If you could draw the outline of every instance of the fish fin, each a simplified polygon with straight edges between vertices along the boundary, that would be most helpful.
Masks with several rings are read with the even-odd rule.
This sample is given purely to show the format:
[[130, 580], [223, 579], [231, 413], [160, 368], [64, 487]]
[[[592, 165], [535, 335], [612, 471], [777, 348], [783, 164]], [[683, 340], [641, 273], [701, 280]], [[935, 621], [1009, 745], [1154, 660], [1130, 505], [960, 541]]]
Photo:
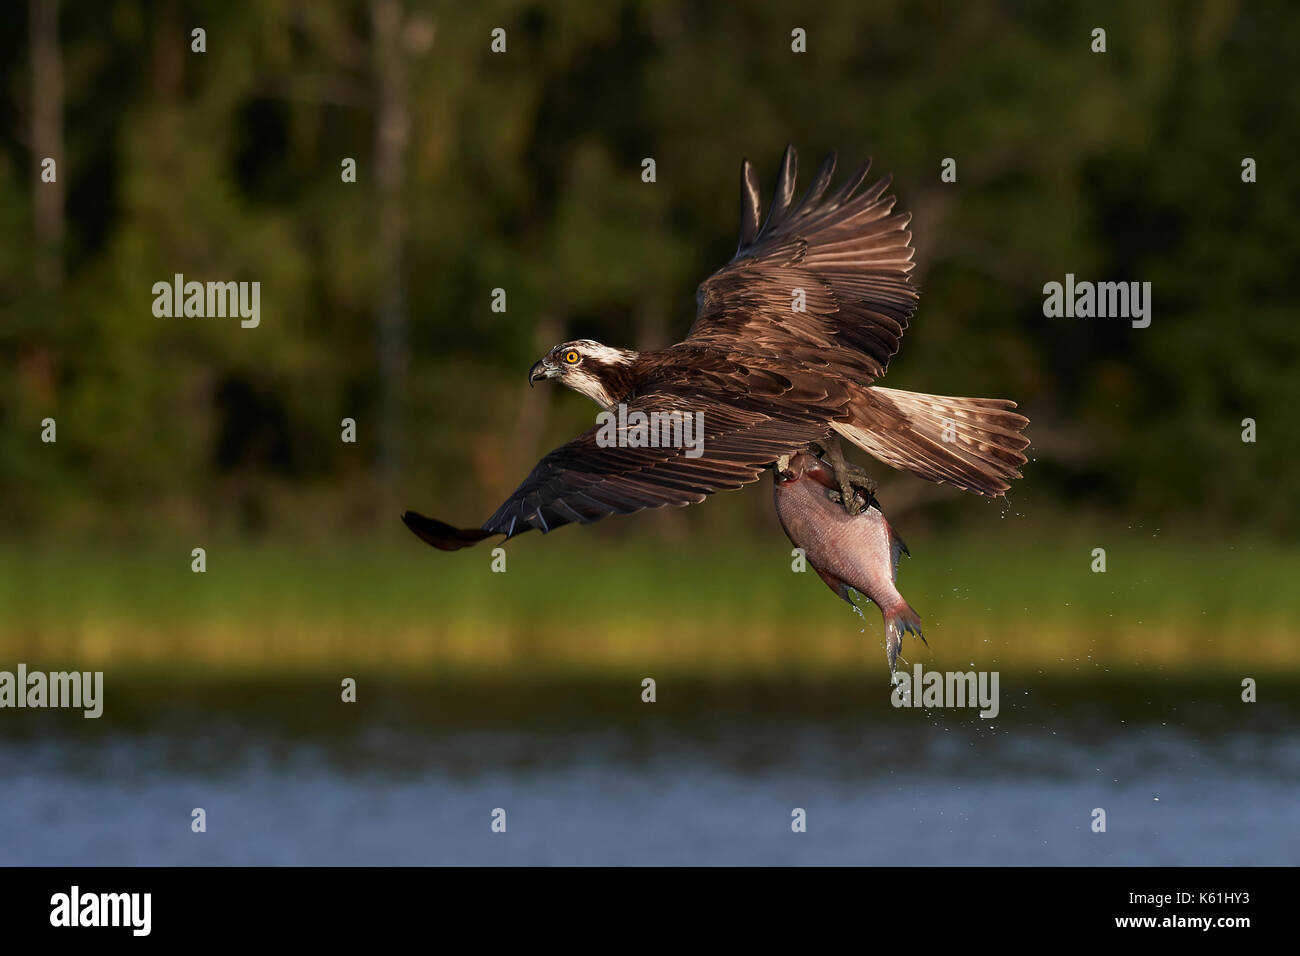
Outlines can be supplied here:
[[814, 569], [821, 578], [832, 591], [839, 597], [851, 605], [856, 606], [853, 601], [851, 596], [849, 587], [846, 582], [819, 568], [814, 565]]
[[910, 551], [903, 540], [886, 520], [885, 524], [888, 530], [891, 552], [892, 580], [896, 583], [901, 555], [911, 556]]
[[884, 615], [885, 623], [887, 657], [891, 673], [895, 670], [903, 635], [910, 631], [918, 637], [928, 646], [923, 634], [920, 616], [906, 601], [902, 601], [888, 613]]

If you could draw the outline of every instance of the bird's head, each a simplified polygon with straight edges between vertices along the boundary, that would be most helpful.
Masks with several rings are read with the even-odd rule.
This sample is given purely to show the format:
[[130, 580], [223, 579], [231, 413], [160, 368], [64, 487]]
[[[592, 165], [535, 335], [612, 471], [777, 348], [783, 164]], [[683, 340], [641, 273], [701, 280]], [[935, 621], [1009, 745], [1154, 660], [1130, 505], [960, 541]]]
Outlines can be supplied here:
[[613, 406], [625, 396], [631, 385], [630, 367], [638, 355], [637, 351], [610, 347], [588, 339], [580, 339], [559, 344], [553, 348], [529, 370], [529, 384], [546, 379], [559, 379], [563, 384], [607, 409]]

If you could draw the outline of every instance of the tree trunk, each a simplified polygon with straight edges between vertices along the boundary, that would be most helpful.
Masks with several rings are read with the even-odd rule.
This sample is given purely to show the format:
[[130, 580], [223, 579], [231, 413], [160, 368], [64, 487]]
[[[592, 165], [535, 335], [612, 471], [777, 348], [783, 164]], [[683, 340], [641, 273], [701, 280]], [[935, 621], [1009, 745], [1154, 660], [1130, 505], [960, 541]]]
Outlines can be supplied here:
[[[35, 169], [33, 212], [36, 253], [35, 277], [42, 290], [53, 290], [61, 285], [63, 275], [64, 201], [64, 178], [67, 173], [62, 136], [63, 73], [58, 31], [58, 0], [30, 0], [30, 37], [32, 80], [32, 145]], [[47, 157], [56, 160], [56, 182], [45, 182], [41, 180], [42, 163]]]
[[400, 0], [371, 0], [375, 81], [375, 112], [374, 171], [377, 199], [376, 255], [380, 285], [377, 302], [375, 341], [379, 386], [376, 466], [379, 492], [384, 504], [399, 491], [404, 449], [404, 396], [408, 365], [407, 342], [407, 290], [405, 272], [406, 225], [403, 192], [405, 177], [404, 163], [410, 123], [401, 38], [403, 15]]

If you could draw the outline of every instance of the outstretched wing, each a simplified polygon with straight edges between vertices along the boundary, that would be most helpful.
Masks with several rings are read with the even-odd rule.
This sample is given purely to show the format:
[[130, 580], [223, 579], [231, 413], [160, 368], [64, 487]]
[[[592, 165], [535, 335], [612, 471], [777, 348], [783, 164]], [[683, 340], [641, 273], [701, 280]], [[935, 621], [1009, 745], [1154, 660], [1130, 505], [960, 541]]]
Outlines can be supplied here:
[[892, 214], [895, 198], [884, 194], [892, 181], [888, 176], [854, 196], [868, 175], [870, 160], [859, 168], [829, 197], [823, 198], [836, 166], [834, 152], [823, 161], [803, 197], [793, 203], [797, 161], [794, 147], [786, 148], [767, 220], [759, 229], [760, 200], [754, 170], [747, 160], [742, 168], [740, 245], [733, 261], [701, 283], [697, 292], [697, 317], [684, 344], [765, 350], [816, 365], [863, 385], [883, 375], [914, 310], [918, 295], [908, 276], [913, 266], [907, 213]]
[[[635, 413], [659, 413], [661, 439], [663, 414], [677, 413], [695, 423], [697, 412], [702, 415], [703, 436], [698, 457], [691, 457], [692, 447], [626, 447], [626, 439], [637, 431], [631, 426], [619, 435], [596, 427], [546, 455], [502, 506], [479, 529], [461, 529], [410, 511], [403, 515], [404, 522], [427, 543], [443, 550], [457, 550], [499, 533], [511, 537], [534, 528], [546, 532], [571, 522], [590, 523], [613, 514], [626, 514], [649, 508], [697, 503], [716, 490], [734, 489], [756, 480], [764, 468], [780, 457], [826, 436], [837, 406], [812, 404], [802, 401], [770, 404], [731, 394], [665, 384], [626, 403], [628, 422], [635, 423]], [[770, 373], [750, 372], [777, 380]]]

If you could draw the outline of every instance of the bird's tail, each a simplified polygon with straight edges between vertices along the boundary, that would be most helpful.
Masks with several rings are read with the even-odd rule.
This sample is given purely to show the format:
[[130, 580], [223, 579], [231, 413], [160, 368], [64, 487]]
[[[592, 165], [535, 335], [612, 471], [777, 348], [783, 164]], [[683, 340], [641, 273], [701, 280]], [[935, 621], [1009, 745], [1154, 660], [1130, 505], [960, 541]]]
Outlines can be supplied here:
[[1000, 399], [946, 397], [877, 387], [863, 388], [850, 407], [854, 417], [849, 421], [832, 424], [835, 431], [884, 463], [935, 482], [952, 484], [966, 491], [993, 496], [1004, 494], [1011, 480], [1021, 477], [1019, 469], [1027, 460], [1022, 451], [1030, 440], [1021, 434], [1029, 419], [1012, 411], [1016, 403]]
[[891, 674], [894, 673], [903, 635], [910, 631], [925, 642], [923, 634], [920, 616], [906, 601], [901, 599], [889, 612], [883, 613], [885, 626], [887, 658]]

